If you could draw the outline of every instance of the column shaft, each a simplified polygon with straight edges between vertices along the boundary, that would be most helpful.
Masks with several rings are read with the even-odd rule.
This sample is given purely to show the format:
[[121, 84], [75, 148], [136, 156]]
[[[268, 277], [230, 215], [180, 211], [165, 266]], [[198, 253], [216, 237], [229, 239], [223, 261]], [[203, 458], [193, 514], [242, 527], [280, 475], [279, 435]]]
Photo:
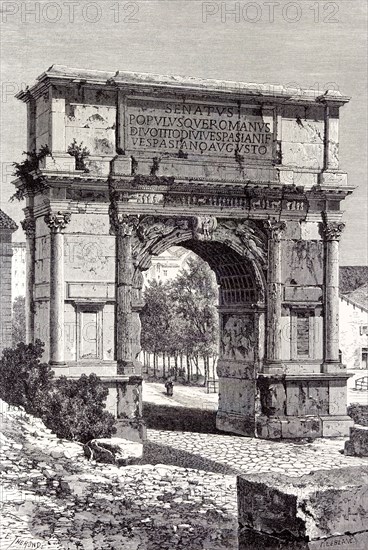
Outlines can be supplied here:
[[22, 227], [26, 235], [26, 292], [25, 301], [26, 323], [26, 343], [34, 343], [35, 316], [34, 299], [35, 271], [35, 222], [32, 211], [26, 219], [21, 222]]
[[127, 368], [132, 368], [128, 365], [133, 361], [132, 352], [132, 338], [131, 334], [132, 314], [132, 274], [133, 270], [132, 261], [132, 253], [131, 236], [123, 234], [119, 229], [117, 246], [118, 256], [117, 260], [118, 268], [117, 301], [116, 306], [117, 320], [116, 318], [117, 327], [116, 356], [118, 364], [119, 374], [126, 373]]
[[61, 365], [65, 365], [64, 332], [64, 311], [65, 303], [64, 288], [65, 284], [64, 277], [64, 236], [62, 231], [70, 220], [70, 213], [59, 213], [50, 213], [45, 216], [45, 221], [50, 228], [50, 315], [49, 319], [50, 335], [50, 364]]
[[275, 222], [269, 221], [265, 223], [269, 233], [269, 251], [268, 255], [269, 259], [268, 276], [267, 323], [266, 354], [266, 363], [275, 367], [281, 367], [281, 321], [282, 299], [282, 282], [281, 259], [281, 233], [286, 227], [285, 222]]
[[324, 369], [326, 373], [332, 369], [327, 366], [334, 363], [335, 367], [340, 363], [339, 354], [339, 239], [345, 224], [338, 222], [328, 222], [325, 215], [325, 220], [323, 228], [325, 240], [325, 257], [324, 261], [325, 273], [324, 304]]

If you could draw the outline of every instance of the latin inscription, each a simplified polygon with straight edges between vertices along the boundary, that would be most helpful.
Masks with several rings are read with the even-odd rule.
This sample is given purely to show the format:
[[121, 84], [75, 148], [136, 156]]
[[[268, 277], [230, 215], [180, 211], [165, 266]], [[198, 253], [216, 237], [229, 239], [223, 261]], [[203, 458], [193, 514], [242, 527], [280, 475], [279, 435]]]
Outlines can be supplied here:
[[145, 150], [187, 155], [211, 155], [241, 158], [245, 157], [253, 159], [273, 159], [273, 119], [271, 109], [262, 114], [259, 108], [194, 103], [181, 103], [147, 100], [136, 100], [130, 99], [127, 104], [126, 129], [127, 151]]

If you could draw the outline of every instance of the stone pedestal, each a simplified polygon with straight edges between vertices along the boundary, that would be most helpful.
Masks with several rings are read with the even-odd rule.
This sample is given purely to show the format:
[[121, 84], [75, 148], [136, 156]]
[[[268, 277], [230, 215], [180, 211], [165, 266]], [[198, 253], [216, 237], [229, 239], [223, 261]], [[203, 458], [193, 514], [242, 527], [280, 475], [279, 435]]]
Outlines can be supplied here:
[[347, 436], [353, 423], [352, 419], [346, 414], [346, 382], [350, 375], [345, 373], [341, 374], [313, 373], [314, 374], [286, 375], [272, 375], [260, 374], [257, 382], [260, 394], [261, 406], [261, 412], [256, 421], [256, 434], [260, 437], [268, 439], [290, 439]]

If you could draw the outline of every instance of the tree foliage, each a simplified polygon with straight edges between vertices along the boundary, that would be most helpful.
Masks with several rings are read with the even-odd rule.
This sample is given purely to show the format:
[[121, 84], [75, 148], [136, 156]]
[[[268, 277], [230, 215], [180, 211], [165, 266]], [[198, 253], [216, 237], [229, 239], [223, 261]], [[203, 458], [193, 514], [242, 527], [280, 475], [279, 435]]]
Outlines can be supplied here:
[[23, 155], [26, 155], [26, 159], [19, 163], [17, 162], [13, 162], [14, 170], [14, 175], [18, 178], [20, 182], [15, 193], [10, 198], [11, 201], [15, 200], [22, 201], [28, 193], [33, 195], [39, 193], [43, 193], [48, 187], [45, 177], [40, 172], [39, 167], [41, 162], [45, 157], [50, 156], [52, 157], [51, 151], [47, 145], [43, 145], [38, 152], [35, 150], [23, 152]]
[[115, 420], [113, 416], [105, 410], [105, 402], [108, 391], [102, 384], [100, 379], [94, 374], [88, 376], [82, 375], [78, 380], [70, 380], [65, 377], [55, 378], [53, 372], [48, 364], [39, 362], [43, 352], [43, 345], [40, 340], [36, 340], [35, 344], [25, 344], [21, 342], [13, 349], [4, 349], [0, 364], [0, 397], [9, 404], [23, 407], [27, 413], [40, 417], [50, 429], [54, 431], [59, 437], [86, 442], [93, 438], [100, 437], [110, 437], [115, 430], [114, 426]]
[[188, 353], [195, 353], [203, 355], [211, 355], [216, 351], [218, 334], [218, 316], [216, 307], [218, 295], [217, 287], [214, 279], [214, 275], [207, 264], [199, 258], [189, 258], [187, 268], [183, 268], [172, 284], [171, 295], [175, 306], [176, 314], [185, 321], [185, 347]]
[[217, 286], [213, 272], [205, 262], [197, 257], [188, 261], [186, 268], [182, 269], [174, 280], [166, 283], [151, 282], [145, 292], [145, 306], [141, 314], [142, 330], [142, 348], [150, 353], [161, 354], [176, 358], [181, 354], [198, 362], [198, 356], [206, 358], [217, 354], [218, 336], [218, 314], [216, 309], [218, 294]]

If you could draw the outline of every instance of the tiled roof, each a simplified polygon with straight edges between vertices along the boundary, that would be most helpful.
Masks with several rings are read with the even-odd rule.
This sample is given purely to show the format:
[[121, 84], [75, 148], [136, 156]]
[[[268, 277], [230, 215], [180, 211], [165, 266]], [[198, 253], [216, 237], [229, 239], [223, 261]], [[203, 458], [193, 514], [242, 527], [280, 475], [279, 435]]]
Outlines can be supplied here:
[[339, 287], [342, 294], [350, 293], [361, 287], [367, 283], [368, 279], [368, 266], [340, 266], [339, 274], [340, 276]]
[[365, 283], [367, 284], [361, 286], [353, 291], [344, 295], [343, 294], [343, 298], [346, 298], [351, 302], [368, 311], [368, 283]]
[[0, 229], [7, 229], [13, 231], [17, 230], [18, 227], [16, 223], [4, 212], [0, 209]]

